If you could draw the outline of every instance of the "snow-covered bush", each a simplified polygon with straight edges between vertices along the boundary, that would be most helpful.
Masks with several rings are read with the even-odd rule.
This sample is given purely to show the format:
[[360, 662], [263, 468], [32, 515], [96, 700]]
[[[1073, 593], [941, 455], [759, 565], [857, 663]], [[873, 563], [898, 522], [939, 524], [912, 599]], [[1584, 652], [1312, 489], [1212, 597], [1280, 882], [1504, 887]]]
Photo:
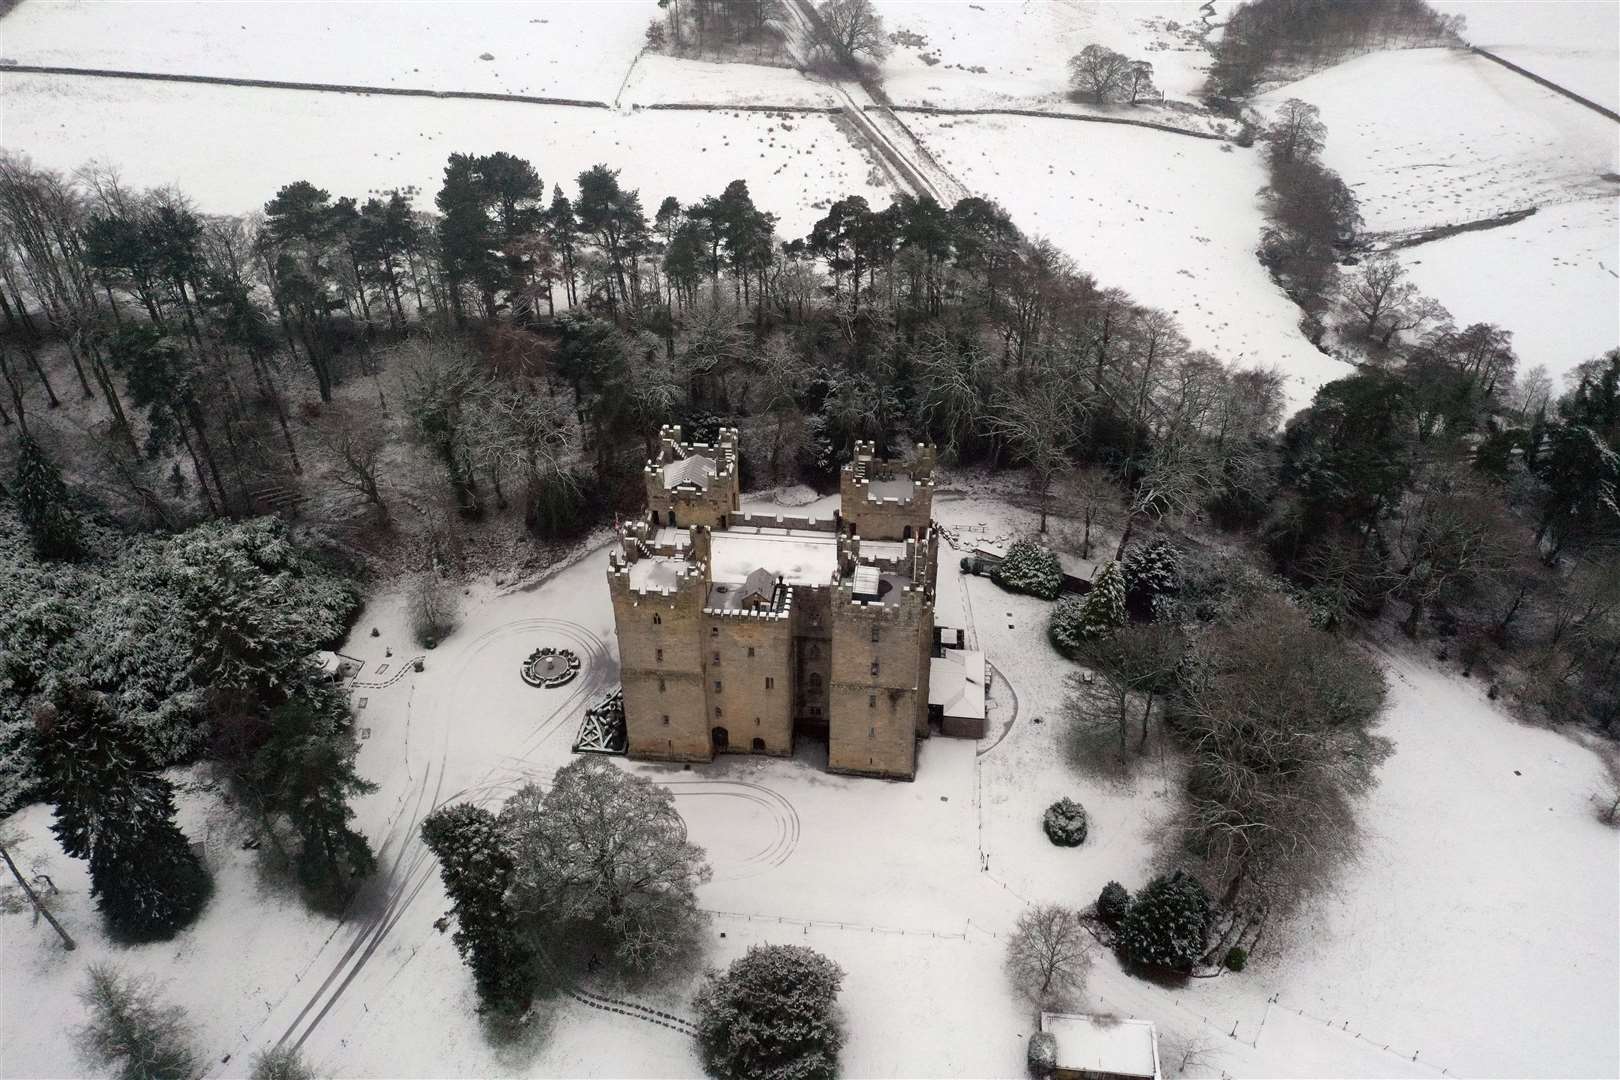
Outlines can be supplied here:
[[1189, 972], [1204, 952], [1212, 904], [1208, 893], [1197, 879], [1180, 869], [1171, 874], [1155, 877], [1138, 893], [1120, 927], [1116, 947], [1122, 958], [1131, 963], [1178, 972]]
[[1032, 1075], [1039, 1078], [1049, 1077], [1056, 1068], [1057, 1058], [1057, 1041], [1054, 1033], [1041, 1031], [1033, 1034], [1028, 1041], [1027, 1058], [1028, 1068]]
[[198, 1076], [207, 1064], [194, 1049], [192, 1030], [183, 1010], [162, 1000], [157, 984], [148, 976], [126, 976], [111, 965], [91, 965], [85, 988], [78, 994], [87, 1011], [86, 1022], [73, 1033], [80, 1052], [95, 1067], [123, 1078], [178, 1078]]
[[724, 972], [711, 971], [695, 999], [700, 1053], [706, 1072], [720, 1080], [832, 1080], [837, 1075], [838, 1055], [844, 1040], [835, 1005], [844, 972], [834, 963], [808, 947], [789, 945], [754, 945]]
[[1233, 972], [1240, 972], [1245, 968], [1249, 954], [1246, 949], [1240, 946], [1234, 946], [1227, 951], [1224, 961], [1226, 967]]
[[1043, 814], [1043, 828], [1050, 841], [1055, 845], [1067, 847], [1078, 846], [1085, 841], [1088, 831], [1087, 815], [1082, 805], [1066, 797], [1050, 805]]
[[1063, 573], [1056, 554], [1032, 540], [1024, 539], [1013, 543], [1002, 561], [991, 568], [990, 577], [999, 585], [1008, 591], [1032, 595], [1049, 600], [1056, 599], [1062, 589]]
[[1096, 903], [1096, 912], [1099, 918], [1110, 925], [1116, 925], [1125, 918], [1129, 911], [1131, 902], [1130, 893], [1118, 881], [1110, 881], [1103, 887]]
[[260, 1052], [252, 1060], [250, 1080], [317, 1080], [316, 1071], [305, 1062], [297, 1049], [289, 1045]]
[[1080, 651], [1086, 643], [1102, 637], [1125, 624], [1126, 618], [1124, 579], [1118, 561], [1108, 563], [1095, 579], [1091, 591], [1081, 596], [1066, 596], [1053, 607], [1049, 623], [1049, 635], [1056, 648], [1070, 656]]

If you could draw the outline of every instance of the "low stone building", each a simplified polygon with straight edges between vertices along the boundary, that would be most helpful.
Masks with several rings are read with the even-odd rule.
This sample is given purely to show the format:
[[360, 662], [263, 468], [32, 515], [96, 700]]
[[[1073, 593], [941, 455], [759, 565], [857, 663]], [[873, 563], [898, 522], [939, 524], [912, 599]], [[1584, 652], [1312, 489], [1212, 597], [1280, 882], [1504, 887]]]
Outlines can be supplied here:
[[1041, 1012], [1040, 1030], [1055, 1039], [1055, 1066], [1050, 1074], [1053, 1080], [1159, 1080], [1162, 1076], [1155, 1025], [1150, 1021], [1110, 1016]]
[[653, 760], [706, 761], [725, 752], [788, 755], [798, 734], [827, 739], [830, 771], [908, 779], [916, 774], [916, 741], [929, 735], [930, 675], [938, 537], [930, 522], [934, 452], [920, 443], [908, 461], [883, 460], [865, 443], [841, 479], [841, 509], [832, 519], [753, 515], [739, 512], [736, 431], [722, 431], [715, 445], [682, 442], [679, 427], [662, 431], [658, 457], [645, 468], [649, 508], [644, 518], [623, 525], [609, 575], [621, 661], [625, 721], [629, 756]]

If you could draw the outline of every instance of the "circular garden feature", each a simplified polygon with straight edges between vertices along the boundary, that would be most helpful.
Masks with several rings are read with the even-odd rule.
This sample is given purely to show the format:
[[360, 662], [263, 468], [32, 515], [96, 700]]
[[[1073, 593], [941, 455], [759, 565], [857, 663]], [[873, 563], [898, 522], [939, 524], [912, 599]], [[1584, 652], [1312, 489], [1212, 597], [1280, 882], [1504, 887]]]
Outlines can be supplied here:
[[576, 677], [580, 669], [580, 660], [572, 650], [549, 647], [540, 647], [532, 652], [522, 666], [521, 675], [525, 683], [538, 688], [553, 688], [562, 686]]

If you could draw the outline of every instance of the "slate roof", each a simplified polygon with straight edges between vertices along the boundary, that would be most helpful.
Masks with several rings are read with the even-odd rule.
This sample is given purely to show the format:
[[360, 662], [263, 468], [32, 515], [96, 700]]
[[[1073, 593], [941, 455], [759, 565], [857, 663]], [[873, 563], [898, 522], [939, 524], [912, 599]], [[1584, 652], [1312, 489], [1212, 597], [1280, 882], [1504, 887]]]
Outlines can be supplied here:
[[665, 489], [688, 484], [707, 491], [716, 473], [716, 467], [714, 459], [701, 455], [696, 454], [666, 464], [661, 468]]

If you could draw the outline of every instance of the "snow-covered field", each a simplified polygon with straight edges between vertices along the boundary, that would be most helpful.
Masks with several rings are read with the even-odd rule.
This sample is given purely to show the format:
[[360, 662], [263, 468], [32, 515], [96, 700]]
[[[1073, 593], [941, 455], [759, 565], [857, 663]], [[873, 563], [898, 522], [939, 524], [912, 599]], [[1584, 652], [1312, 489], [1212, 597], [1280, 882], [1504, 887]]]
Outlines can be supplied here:
[[645, 27], [659, 12], [651, 0], [549, 0], [541, 4], [460, 0], [454, 4], [406, 3], [360, 0], [325, 3], [213, 3], [206, 0], [167, 0], [161, 3], [127, 3], [99, 0], [26, 0], [0, 24], [0, 56], [15, 63], [373, 86], [488, 92], [612, 101], [644, 42]]
[[1431, 5], [1445, 13], [1465, 15], [1467, 22], [1463, 37], [1470, 43], [1518, 65], [1610, 109], [1620, 112], [1620, 4], [1613, 0], [1560, 0], [1554, 4], [1541, 0], [1433, 0]]
[[1266, 180], [1258, 151], [1229, 148], [1229, 144], [1128, 127], [1039, 118], [913, 116], [907, 120], [936, 157], [972, 191], [1003, 203], [1026, 234], [1047, 236], [1104, 285], [1124, 287], [1139, 302], [1173, 312], [1193, 345], [1228, 361], [1282, 369], [1292, 408], [1308, 403], [1317, 386], [1348, 373], [1346, 366], [1316, 351], [1297, 330], [1299, 312], [1270, 279], [1253, 254], [1264, 222], [1256, 193]]
[[37, 164], [67, 171], [96, 159], [118, 166], [127, 182], [140, 186], [175, 184], [208, 212], [243, 213], [261, 206], [284, 183], [303, 178], [340, 195], [415, 185], [422, 209], [430, 209], [448, 154], [504, 150], [531, 159], [547, 185], [559, 182], [571, 193], [577, 174], [600, 162], [621, 170], [621, 184], [640, 189], [649, 216], [666, 194], [685, 202], [719, 192], [733, 179], [745, 179], [757, 204], [779, 215], [782, 236], [802, 236], [822, 213], [812, 205], [854, 193], [885, 204], [891, 192], [870, 161], [824, 114], [640, 110], [629, 112], [519, 103], [407, 98], [100, 79], [60, 79], [39, 75], [0, 74], [0, 107], [5, 111], [3, 145], [30, 155]]
[[[307, 914], [294, 898], [265, 891], [239, 825], [203, 785], [183, 796], [183, 825], [207, 844], [219, 891], [199, 922], [170, 944], [119, 949], [101, 936], [82, 869], [50, 843], [47, 808], [32, 806], [13, 820], [30, 838], [22, 850], [62, 887], [59, 914], [82, 945], [69, 955], [25, 914], [0, 915], [0, 1076], [78, 1076], [68, 1034], [85, 965], [103, 959], [159, 976], [194, 1019], [215, 1077], [240, 1076], [253, 1050], [288, 1036], [328, 1073], [341, 1076], [554, 1075], [664, 1077], [701, 1075], [691, 1043], [667, 1029], [563, 999], [547, 1004], [524, 1040], [491, 1045], [474, 1018], [470, 980], [434, 920], [446, 907], [435, 867], [415, 836], [419, 819], [441, 801], [495, 800], [564, 763], [583, 702], [617, 672], [601, 548], [535, 589], [472, 588], [463, 626], [427, 658], [426, 671], [383, 685], [411, 655], [397, 594], [373, 600], [344, 651], [366, 661], [354, 694], [363, 735], [360, 767], [381, 789], [358, 805], [360, 823], [381, 851], [381, 873], [343, 924]], [[1330, 885], [1276, 949], [1243, 973], [1171, 990], [1126, 975], [1100, 956], [1087, 994], [1092, 1007], [1154, 1018], [1169, 1045], [1203, 1041], [1215, 1051], [1206, 1070], [1253, 1076], [1615, 1075], [1617, 844], [1591, 813], [1602, 768], [1591, 753], [1559, 735], [1512, 724], [1471, 684], [1392, 655], [1393, 708], [1382, 729], [1397, 747], [1361, 812], [1368, 839], [1362, 861]], [[1026, 900], [1086, 904], [1109, 878], [1140, 885], [1178, 784], [1173, 757], [1126, 785], [1075, 774], [1067, 763], [1059, 708], [1066, 665], [1044, 643], [1043, 605], [955, 572], [955, 553], [942, 552], [939, 620], [965, 624], [995, 667], [993, 729], [981, 743], [934, 738], [923, 745], [916, 783], [885, 783], [823, 774], [813, 745], [794, 760], [731, 758], [691, 768], [625, 764], [669, 787], [716, 873], [699, 898], [713, 914], [709, 963], [724, 964], [756, 940], [809, 943], [846, 968], [847, 1076], [1020, 1075], [1029, 1021], [1000, 975], [1003, 940]], [[946, 526], [995, 534], [1034, 523], [1029, 513], [945, 488], [935, 506]], [[585, 662], [581, 681], [564, 691], [533, 690], [517, 678], [522, 657], [547, 642], [575, 648]], [[1091, 810], [1093, 837], [1072, 852], [1053, 849], [1039, 831], [1039, 811], [1060, 793], [1076, 796]], [[690, 980], [639, 1000], [688, 1016]]]
[[[1291, 97], [1316, 105], [1329, 134], [1322, 159], [1353, 188], [1370, 232], [1402, 232], [1472, 221], [1523, 208], [1590, 198], [1614, 200], [1620, 189], [1602, 175], [1620, 172], [1620, 125], [1483, 58], [1455, 49], [1420, 49], [1368, 54], [1274, 90], [1260, 98], [1259, 107], [1269, 110]], [[1414, 107], [1414, 95], [1421, 96], [1423, 107]]]
[[1136, 2], [1026, 2], [948, 3], [935, 0], [878, 0], [876, 6], [891, 34], [902, 38], [881, 68], [886, 88], [895, 103], [978, 108], [1002, 107], [1045, 108], [1064, 103], [1068, 89], [1068, 60], [1089, 44], [1099, 44], [1154, 64], [1154, 81], [1170, 100], [1192, 101], [1202, 87], [1210, 55], [1195, 38], [1201, 21], [1199, 0], [1140, 0]]

